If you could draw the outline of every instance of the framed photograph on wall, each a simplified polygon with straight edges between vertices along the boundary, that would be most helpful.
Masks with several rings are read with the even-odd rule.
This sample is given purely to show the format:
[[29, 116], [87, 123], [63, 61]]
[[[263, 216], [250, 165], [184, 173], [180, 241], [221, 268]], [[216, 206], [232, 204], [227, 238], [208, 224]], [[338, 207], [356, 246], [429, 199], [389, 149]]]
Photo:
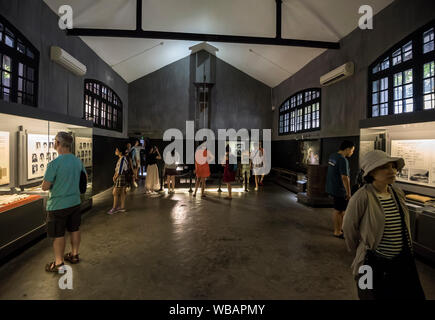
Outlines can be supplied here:
[[9, 149], [10, 147], [9, 132], [5, 132], [1, 131], [0, 134], [0, 185], [10, 184], [10, 163], [9, 159], [10, 155], [10, 151]]
[[43, 134], [27, 134], [27, 179], [29, 180], [43, 177], [45, 170], [47, 166], [48, 162], [52, 160], [51, 155], [48, 150], [49, 150], [49, 145], [54, 142], [55, 136], [53, 135], [48, 136]]

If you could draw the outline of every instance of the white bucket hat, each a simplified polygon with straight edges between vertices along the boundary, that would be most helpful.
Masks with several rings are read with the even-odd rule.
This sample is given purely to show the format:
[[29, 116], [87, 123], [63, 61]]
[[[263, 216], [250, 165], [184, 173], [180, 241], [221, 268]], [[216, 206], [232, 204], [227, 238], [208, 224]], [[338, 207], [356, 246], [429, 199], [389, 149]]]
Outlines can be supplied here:
[[395, 157], [391, 157], [387, 155], [384, 151], [379, 150], [375, 150], [367, 153], [362, 157], [361, 162], [361, 168], [364, 172], [363, 177], [364, 177], [373, 170], [386, 164], [390, 162], [396, 162], [397, 170], [399, 171], [405, 166], [405, 162], [403, 158]]

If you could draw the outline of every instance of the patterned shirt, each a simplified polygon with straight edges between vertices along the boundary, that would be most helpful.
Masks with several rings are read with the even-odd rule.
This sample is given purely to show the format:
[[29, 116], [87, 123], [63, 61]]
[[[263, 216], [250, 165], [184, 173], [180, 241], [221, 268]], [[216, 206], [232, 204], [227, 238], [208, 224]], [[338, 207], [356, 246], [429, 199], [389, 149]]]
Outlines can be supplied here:
[[385, 214], [385, 224], [383, 236], [379, 245], [376, 249], [376, 252], [388, 258], [392, 258], [400, 254], [402, 250], [403, 246], [402, 227], [402, 222], [399, 210], [391, 194], [387, 196], [378, 194], [378, 197], [380, 201]]

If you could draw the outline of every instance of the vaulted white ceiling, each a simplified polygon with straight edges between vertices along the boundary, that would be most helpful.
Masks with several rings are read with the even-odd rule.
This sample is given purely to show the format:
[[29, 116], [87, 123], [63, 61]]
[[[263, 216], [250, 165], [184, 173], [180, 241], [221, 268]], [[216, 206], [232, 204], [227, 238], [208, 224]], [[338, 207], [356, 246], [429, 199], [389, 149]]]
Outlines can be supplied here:
[[[143, 0], [143, 10], [142, 29], [148, 31], [165, 31], [267, 37], [275, 37], [275, 0]], [[282, 9], [282, 38], [337, 42], [356, 28], [360, 17], [358, 10], [361, 5], [371, 5], [375, 15], [394, 0], [283, 0]], [[131, 82], [189, 55], [189, 47], [201, 42], [172, 40], [88, 37], [80, 37], [127, 82]], [[294, 47], [241, 44], [210, 42], [210, 44], [218, 48], [217, 57], [269, 86], [274, 87], [295, 73], [326, 50], [322, 49]], [[61, 5], [68, 4], [73, 8], [74, 27], [88, 28], [127, 29], [134, 30], [136, 25], [136, 0], [44, 0], [56, 14]]]

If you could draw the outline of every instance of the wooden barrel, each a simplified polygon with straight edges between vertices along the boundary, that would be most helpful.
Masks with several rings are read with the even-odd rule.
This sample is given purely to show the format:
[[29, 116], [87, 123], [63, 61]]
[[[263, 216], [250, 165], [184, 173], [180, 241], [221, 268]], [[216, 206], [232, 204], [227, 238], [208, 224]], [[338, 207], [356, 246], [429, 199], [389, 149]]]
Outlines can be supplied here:
[[327, 196], [325, 188], [327, 173], [328, 166], [324, 165], [308, 165], [307, 178], [307, 197], [322, 197]]

